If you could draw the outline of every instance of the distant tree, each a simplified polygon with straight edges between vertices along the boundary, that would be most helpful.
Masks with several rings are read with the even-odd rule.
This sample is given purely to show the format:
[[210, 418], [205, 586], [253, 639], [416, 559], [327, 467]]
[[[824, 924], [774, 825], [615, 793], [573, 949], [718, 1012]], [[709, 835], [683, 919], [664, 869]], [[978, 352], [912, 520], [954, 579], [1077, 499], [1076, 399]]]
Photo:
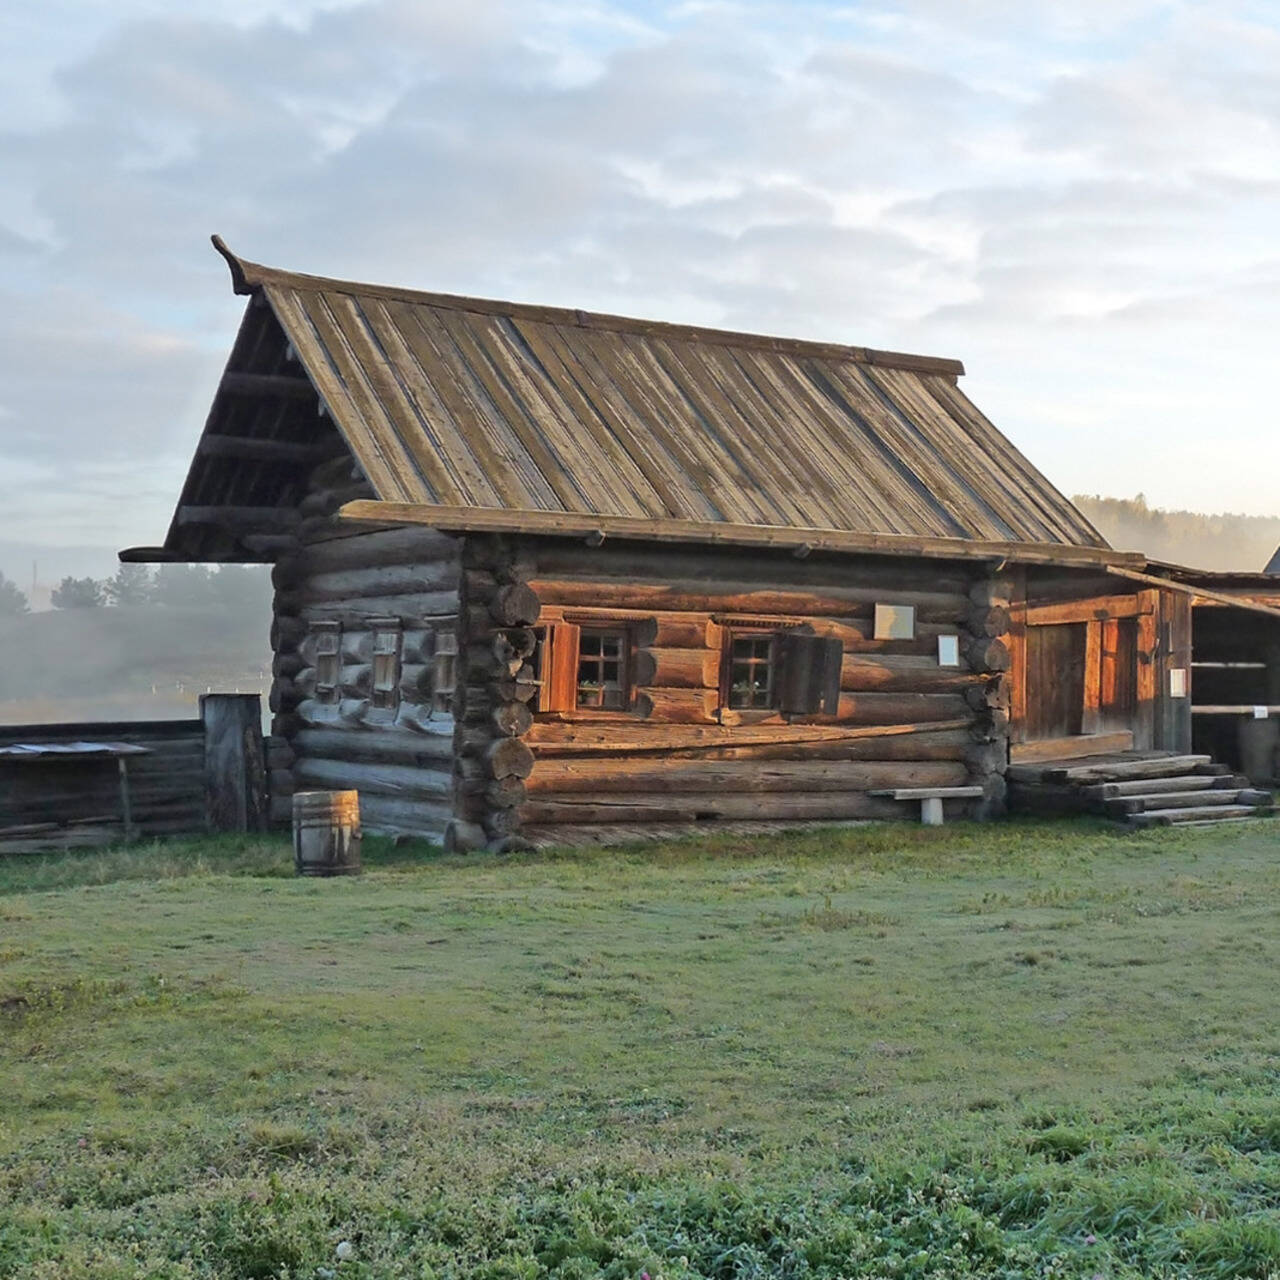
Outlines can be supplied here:
[[100, 607], [104, 602], [102, 584], [91, 578], [83, 578], [79, 579], [68, 576], [63, 578], [59, 584], [51, 593], [51, 603], [54, 608], [61, 609]]
[[29, 609], [27, 597], [7, 576], [0, 572], [0, 616], [15, 616], [27, 613]]
[[210, 572], [201, 564], [163, 564], [157, 569], [151, 599], [158, 604], [174, 607], [194, 607], [207, 606], [214, 602], [210, 586]]
[[147, 604], [151, 599], [153, 588], [151, 572], [146, 565], [133, 563], [122, 563], [115, 575], [103, 582], [103, 589], [108, 603], [117, 606], [131, 606]]

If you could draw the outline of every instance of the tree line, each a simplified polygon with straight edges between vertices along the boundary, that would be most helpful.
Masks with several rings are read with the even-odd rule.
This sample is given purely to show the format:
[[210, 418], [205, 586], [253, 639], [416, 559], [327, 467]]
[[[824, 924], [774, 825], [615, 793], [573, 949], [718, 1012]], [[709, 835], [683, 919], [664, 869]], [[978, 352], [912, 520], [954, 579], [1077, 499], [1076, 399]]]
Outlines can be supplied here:
[[[60, 610], [155, 606], [229, 609], [235, 612], [270, 608], [271, 584], [266, 567], [223, 564], [215, 567], [196, 564], [164, 564], [153, 571], [145, 564], [121, 564], [114, 575], [104, 579], [64, 577], [51, 593], [51, 606]], [[24, 591], [0, 571], [0, 616], [16, 616], [29, 612], [30, 603]]]

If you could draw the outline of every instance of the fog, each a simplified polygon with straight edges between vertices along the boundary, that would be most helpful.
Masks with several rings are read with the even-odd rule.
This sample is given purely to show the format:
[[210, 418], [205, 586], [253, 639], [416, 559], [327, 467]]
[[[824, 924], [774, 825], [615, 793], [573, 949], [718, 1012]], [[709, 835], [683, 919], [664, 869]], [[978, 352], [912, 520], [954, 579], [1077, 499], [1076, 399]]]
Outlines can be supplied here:
[[1149, 509], [1142, 495], [1128, 500], [1076, 494], [1072, 499], [1115, 549], [1143, 551], [1149, 558], [1208, 570], [1263, 571], [1280, 545], [1280, 516], [1270, 517]]
[[[14, 724], [179, 718], [197, 715], [199, 695], [207, 691], [260, 693], [265, 710], [270, 684], [271, 588], [266, 568], [226, 566], [213, 573], [196, 566], [169, 566], [142, 579], [143, 602], [34, 612], [0, 618], [0, 724]], [[1144, 551], [1151, 558], [1213, 570], [1262, 571], [1280, 544], [1280, 519], [1150, 509], [1143, 498], [1119, 499], [1077, 495], [1074, 501], [1115, 548]], [[12, 559], [20, 564], [49, 555], [49, 548], [8, 543]], [[101, 559], [77, 560], [72, 548], [56, 561], [74, 575], [77, 565], [100, 565]]]

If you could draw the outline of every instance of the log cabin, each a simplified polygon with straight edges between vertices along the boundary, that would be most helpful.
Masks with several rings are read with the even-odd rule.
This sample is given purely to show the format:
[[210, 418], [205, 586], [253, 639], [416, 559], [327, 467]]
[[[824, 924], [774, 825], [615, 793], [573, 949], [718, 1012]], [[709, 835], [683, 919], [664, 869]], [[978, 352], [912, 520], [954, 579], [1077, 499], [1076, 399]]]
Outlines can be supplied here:
[[274, 269], [238, 257], [214, 237], [247, 306], [164, 544], [121, 552], [122, 560], [274, 563], [272, 796], [282, 818], [296, 790], [357, 788], [367, 828], [443, 839], [451, 849], [509, 849], [534, 843], [677, 832], [697, 826], [910, 817], [903, 800], [939, 790], [948, 814], [993, 817], [1004, 812], [1009, 764], [1114, 754], [1190, 751], [1191, 587], [1151, 574], [1141, 554], [1115, 550], [960, 390], [954, 360], [353, 283]]

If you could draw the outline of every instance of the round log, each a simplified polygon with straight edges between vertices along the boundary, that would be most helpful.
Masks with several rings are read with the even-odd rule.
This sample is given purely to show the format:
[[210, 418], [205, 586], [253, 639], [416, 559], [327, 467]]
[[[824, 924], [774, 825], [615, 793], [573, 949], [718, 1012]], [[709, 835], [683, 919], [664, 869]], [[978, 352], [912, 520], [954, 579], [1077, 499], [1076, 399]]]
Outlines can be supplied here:
[[1006, 644], [998, 639], [974, 638], [965, 648], [965, 654], [971, 669], [977, 672], [1007, 672], [1011, 666], [1011, 656]]
[[496, 808], [514, 808], [524, 803], [527, 798], [527, 790], [524, 781], [514, 776], [501, 779], [494, 779], [488, 782], [483, 793], [486, 800]]
[[490, 841], [487, 847], [488, 852], [496, 854], [507, 854], [536, 853], [537, 847], [534, 842], [520, 835], [509, 835], [500, 838], [496, 838]]
[[489, 604], [490, 615], [500, 626], [530, 626], [537, 621], [541, 606], [538, 595], [525, 583], [513, 583], [500, 588]]
[[483, 820], [483, 825], [485, 830], [491, 838], [498, 839], [511, 836], [518, 832], [520, 825], [520, 813], [518, 809], [512, 808], [495, 808], [486, 813]]
[[291, 615], [281, 610], [278, 601], [270, 629], [270, 645], [273, 651], [277, 653], [294, 649], [306, 638], [308, 631], [307, 623], [299, 617]]
[[967, 622], [968, 631], [975, 637], [997, 637], [1007, 633], [1010, 625], [1010, 616], [1008, 608], [1004, 606], [992, 606], [988, 607], [977, 607], [970, 611]]
[[990, 774], [1005, 774], [1008, 764], [1008, 748], [1004, 741], [971, 746], [965, 753], [965, 762], [971, 775], [980, 778]]
[[491, 773], [494, 778], [516, 777], [527, 778], [533, 770], [535, 758], [530, 748], [518, 738], [509, 737], [494, 740], [486, 750], [485, 757]]
[[495, 730], [501, 737], [519, 737], [528, 732], [533, 722], [533, 716], [527, 705], [521, 701], [501, 703], [493, 709], [490, 719]]
[[444, 831], [443, 844], [446, 852], [454, 854], [475, 852], [486, 848], [489, 837], [481, 825], [454, 819], [447, 824]]

